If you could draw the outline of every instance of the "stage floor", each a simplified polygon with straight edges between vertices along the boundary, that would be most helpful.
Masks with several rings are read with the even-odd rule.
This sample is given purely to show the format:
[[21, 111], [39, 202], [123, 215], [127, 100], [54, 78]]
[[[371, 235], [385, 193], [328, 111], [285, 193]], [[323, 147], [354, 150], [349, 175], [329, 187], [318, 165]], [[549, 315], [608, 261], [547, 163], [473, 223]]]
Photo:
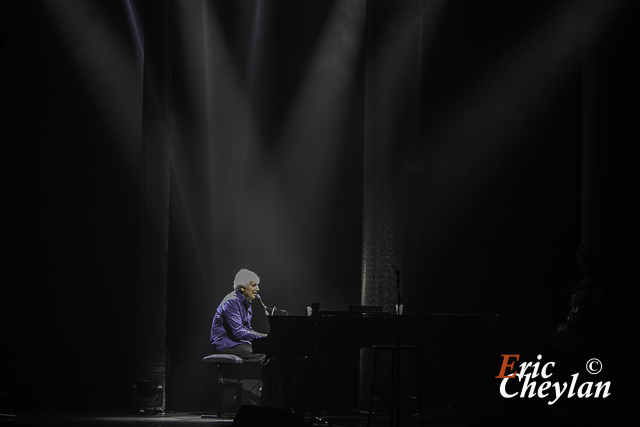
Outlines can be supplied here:
[[[232, 416], [220, 419], [214, 418], [202, 418], [200, 413], [170, 413], [163, 415], [145, 415], [115, 414], [89, 415], [41, 413], [19, 413], [14, 416], [0, 414], [0, 427], [82, 427], [86, 426], [109, 427], [176, 427], [231, 426], [235, 423]], [[472, 419], [458, 419], [446, 417], [425, 417], [424, 426], [447, 427], [488, 427], [492, 426], [517, 427], [556, 427], [590, 426], [599, 427], [604, 425], [627, 426], [637, 426], [640, 419], [640, 414], [636, 411], [616, 411], [607, 415], [594, 416], [587, 414], [572, 416], [539, 417], [518, 413], [491, 413]], [[316, 422], [314, 426], [325, 427], [367, 427], [367, 414], [350, 414], [352, 415], [328, 416], [322, 417], [323, 424]], [[240, 426], [263, 427], [278, 427], [278, 418], [257, 416], [247, 421], [246, 417]], [[389, 415], [380, 414], [372, 418], [371, 427], [390, 426]], [[402, 419], [401, 426], [408, 427], [418, 427], [422, 424], [417, 416]], [[307, 426], [311, 425], [308, 420], [302, 425]], [[281, 425], [291, 425], [282, 421]]]
[[[17, 414], [13, 416], [0, 416], [0, 426], [23, 427], [53, 427], [62, 426], [77, 427], [86, 426], [109, 427], [125, 427], [130, 426], [143, 427], [147, 426], [160, 427], [167, 426], [176, 427], [231, 426], [234, 420], [232, 416], [220, 419], [214, 418], [202, 418], [201, 414], [189, 413], [170, 413], [163, 415], [132, 415], [128, 414], [114, 415], [94, 415], [48, 414], [43, 413], [39, 414]], [[338, 427], [367, 427], [367, 415], [351, 415], [349, 416], [331, 416], [321, 417], [323, 424], [316, 422], [315, 426]], [[450, 419], [431, 419], [426, 416], [424, 424], [428, 426], [459, 427], [470, 426], [473, 422]], [[376, 427], [389, 426], [389, 416], [381, 414], [372, 418], [371, 426]], [[401, 425], [405, 427], [420, 427], [420, 418], [403, 418]], [[256, 427], [272, 427], [265, 423], [256, 425]], [[310, 425], [308, 419], [304, 425]]]

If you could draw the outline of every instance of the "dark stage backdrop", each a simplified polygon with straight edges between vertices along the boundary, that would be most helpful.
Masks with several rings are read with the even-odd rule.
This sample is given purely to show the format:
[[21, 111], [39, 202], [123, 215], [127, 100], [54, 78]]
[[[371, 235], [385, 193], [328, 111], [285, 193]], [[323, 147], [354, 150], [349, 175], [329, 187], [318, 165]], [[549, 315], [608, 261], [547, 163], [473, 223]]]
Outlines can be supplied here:
[[[607, 402], [571, 402], [568, 412], [588, 406], [595, 411], [610, 406], [630, 407], [632, 383], [626, 380], [616, 354], [623, 352], [630, 336], [627, 320], [638, 290], [633, 285], [635, 268], [629, 257], [639, 253], [628, 237], [638, 235], [638, 202], [629, 196], [637, 191], [637, 171], [627, 163], [639, 154], [633, 141], [639, 134], [629, 114], [636, 110], [637, 85], [627, 74], [638, 67], [638, 57], [631, 48], [638, 35], [632, 24], [638, 6], [629, 2], [410, 2], [367, 2], [363, 279], [363, 302], [391, 307], [397, 301], [394, 270], [401, 270], [402, 294], [406, 314], [443, 313], [487, 313], [499, 315], [483, 327], [483, 333], [460, 330], [457, 321], [451, 321], [451, 334], [420, 330], [429, 353], [427, 366], [439, 366], [426, 375], [427, 383], [439, 385], [429, 390], [429, 401], [444, 410], [450, 402], [482, 404], [485, 410], [497, 406], [498, 382], [485, 371], [501, 353], [521, 353], [529, 361], [539, 354], [562, 365], [564, 373], [578, 371], [582, 362], [599, 355], [610, 361], [608, 371], [619, 392]], [[585, 239], [597, 248], [605, 297], [593, 314], [595, 325], [592, 340], [578, 352], [557, 351], [550, 344], [551, 332], [568, 314], [568, 291], [580, 278], [575, 251]], [[544, 412], [537, 402], [503, 399], [502, 406]], [[583, 156], [583, 144], [591, 150], [591, 156]], [[421, 101], [419, 119], [414, 106]], [[414, 19], [421, 13], [423, 26]], [[614, 160], [622, 152], [629, 154]]]
[[[638, 2], [388, 1], [169, 1], [167, 47], [172, 65], [166, 94], [171, 101], [171, 180], [167, 298], [167, 409], [204, 410], [211, 408], [212, 384], [201, 358], [209, 353], [208, 337], [211, 318], [239, 268], [252, 268], [262, 277], [261, 293], [265, 302], [301, 315], [313, 301], [332, 311], [363, 302], [392, 307], [395, 301], [395, 271], [399, 269], [406, 313], [494, 313], [500, 317], [473, 328], [440, 320], [437, 332], [419, 331], [430, 354], [425, 360], [429, 410], [448, 417], [445, 408], [478, 413], [498, 407], [497, 376], [502, 353], [522, 354], [527, 361], [539, 354], [563, 364], [565, 373], [580, 371], [583, 358], [601, 357], [613, 383], [613, 397], [594, 406], [635, 409], [625, 352], [635, 339], [638, 247], [638, 70]], [[136, 32], [132, 6], [141, 18], [153, 1], [1, 1], [2, 183], [6, 219], [3, 223], [2, 318], [3, 360], [8, 360], [0, 409], [130, 408], [135, 359], [138, 284], [142, 118], [142, 34]], [[567, 290], [580, 279], [574, 252], [581, 240], [583, 141], [592, 140], [591, 231], [602, 261], [603, 300], [593, 313], [594, 333], [588, 345], [578, 352], [558, 352], [549, 346], [549, 334], [568, 311]], [[503, 404], [537, 412], [539, 401], [503, 400]], [[255, 329], [267, 331], [266, 317], [255, 309]], [[592, 11], [586, 28], [583, 5], [607, 5]], [[572, 399], [570, 409], [581, 409], [594, 401]]]
[[0, 413], [13, 413], [17, 410], [86, 410], [90, 408], [131, 408], [136, 314], [135, 294], [138, 281], [139, 168], [142, 110], [142, 80], [126, 11], [123, 2], [90, 2], [4, 1], [0, 3], [0, 84], [2, 156], [2, 267], [0, 275], [1, 313]]

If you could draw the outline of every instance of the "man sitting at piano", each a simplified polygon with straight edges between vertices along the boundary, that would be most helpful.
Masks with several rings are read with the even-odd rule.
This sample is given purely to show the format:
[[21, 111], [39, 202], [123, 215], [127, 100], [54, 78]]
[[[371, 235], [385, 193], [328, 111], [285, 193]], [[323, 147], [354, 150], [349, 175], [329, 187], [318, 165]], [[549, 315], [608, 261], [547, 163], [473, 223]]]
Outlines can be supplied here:
[[225, 354], [232, 354], [240, 357], [246, 362], [253, 362], [258, 364], [263, 385], [260, 404], [268, 406], [278, 406], [280, 401], [274, 365], [264, 354], [254, 354], [251, 343], [255, 338], [267, 336], [253, 330], [251, 325], [252, 311], [251, 304], [258, 294], [260, 278], [252, 271], [242, 268], [235, 276], [233, 291], [224, 298], [217, 308], [213, 320], [211, 329], [210, 342], [214, 353]]
[[253, 354], [251, 342], [254, 338], [267, 336], [253, 330], [251, 324], [252, 312], [251, 303], [259, 292], [259, 277], [252, 271], [242, 268], [235, 276], [233, 291], [226, 296], [217, 308], [212, 324], [210, 340], [214, 353], [232, 354], [240, 357], [248, 362], [256, 362], [262, 365], [266, 359], [264, 354]]

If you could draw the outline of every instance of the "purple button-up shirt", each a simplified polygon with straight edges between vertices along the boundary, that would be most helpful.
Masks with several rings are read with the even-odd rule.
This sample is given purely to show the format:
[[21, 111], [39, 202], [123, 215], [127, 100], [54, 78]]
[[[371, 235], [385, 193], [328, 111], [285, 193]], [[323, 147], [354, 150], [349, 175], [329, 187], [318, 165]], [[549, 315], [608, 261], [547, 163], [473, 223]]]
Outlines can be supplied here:
[[218, 307], [214, 316], [211, 329], [210, 342], [215, 352], [219, 352], [242, 343], [250, 343], [255, 338], [263, 335], [252, 330], [251, 323], [252, 313], [251, 304], [239, 291], [233, 291], [225, 297]]

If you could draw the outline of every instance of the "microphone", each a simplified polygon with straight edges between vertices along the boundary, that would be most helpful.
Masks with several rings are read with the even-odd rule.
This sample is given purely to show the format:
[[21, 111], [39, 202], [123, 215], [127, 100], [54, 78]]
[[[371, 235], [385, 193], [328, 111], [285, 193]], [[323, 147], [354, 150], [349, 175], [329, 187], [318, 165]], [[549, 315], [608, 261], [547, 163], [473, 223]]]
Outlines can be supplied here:
[[[260, 302], [265, 311], [266, 316], [273, 316], [276, 311], [284, 315], [288, 315], [288, 311], [279, 309], [275, 308], [277, 307], [269, 308], [264, 304], [259, 295], [260, 294], [256, 294], [256, 300], [257, 298]], [[269, 310], [271, 310], [271, 313], [269, 313]]]
[[268, 317], [269, 315], [268, 309], [262, 300], [259, 294], [256, 294], [256, 299], [258, 299], [265, 311], [265, 313]]

